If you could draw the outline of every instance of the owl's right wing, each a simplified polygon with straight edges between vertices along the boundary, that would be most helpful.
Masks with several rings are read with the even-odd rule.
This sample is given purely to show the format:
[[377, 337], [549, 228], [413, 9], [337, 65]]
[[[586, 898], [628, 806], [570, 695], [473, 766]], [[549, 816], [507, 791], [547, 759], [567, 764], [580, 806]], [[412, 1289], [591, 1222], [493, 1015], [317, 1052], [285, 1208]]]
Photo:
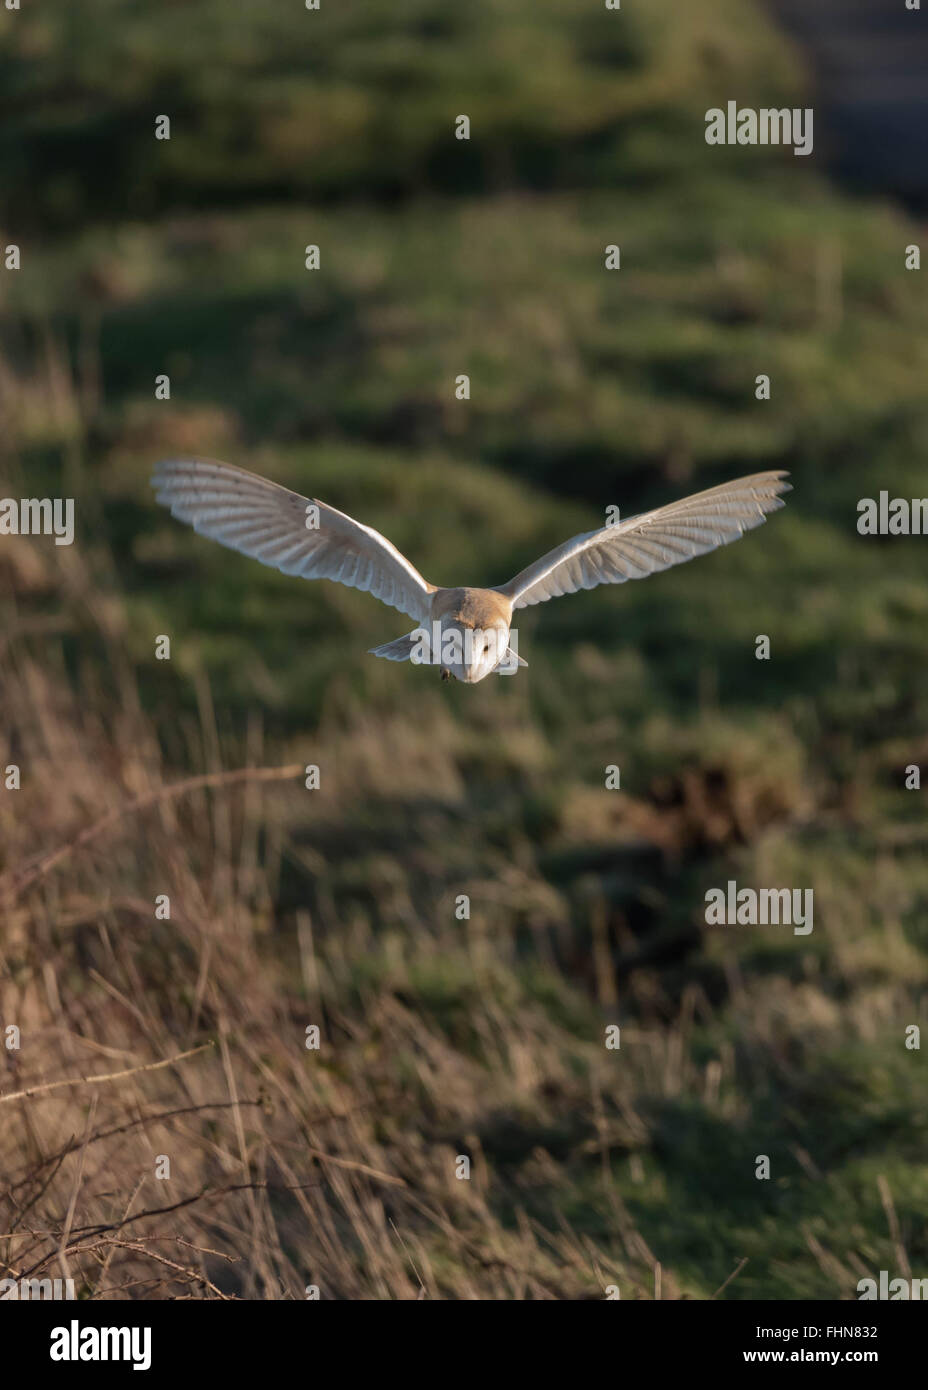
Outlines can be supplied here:
[[413, 566], [384, 536], [332, 507], [299, 494], [235, 466], [207, 459], [164, 460], [155, 466], [152, 479], [158, 501], [200, 533], [282, 572], [310, 579], [325, 578], [365, 591], [422, 624], [429, 620], [431, 587]]

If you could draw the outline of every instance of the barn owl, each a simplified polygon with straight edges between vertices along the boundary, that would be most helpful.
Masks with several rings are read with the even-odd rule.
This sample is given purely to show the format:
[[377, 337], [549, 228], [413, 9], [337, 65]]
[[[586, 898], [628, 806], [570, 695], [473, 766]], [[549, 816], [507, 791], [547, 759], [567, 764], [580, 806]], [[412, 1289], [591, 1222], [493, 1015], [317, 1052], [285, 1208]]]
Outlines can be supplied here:
[[152, 479], [158, 501], [195, 530], [287, 574], [332, 580], [367, 592], [414, 620], [417, 628], [402, 637], [371, 649], [371, 654], [391, 660], [439, 665], [442, 676], [473, 685], [494, 671], [507, 675], [527, 664], [510, 645], [515, 611], [582, 589], [648, 576], [735, 540], [764, 521], [766, 514], [784, 505], [779, 495], [790, 490], [784, 471], [763, 472], [731, 481], [668, 505], [574, 537], [535, 561], [506, 583], [493, 588], [441, 588], [428, 583], [408, 559], [376, 531], [324, 503], [303, 496], [235, 466], [211, 460], [167, 460], [156, 465]]

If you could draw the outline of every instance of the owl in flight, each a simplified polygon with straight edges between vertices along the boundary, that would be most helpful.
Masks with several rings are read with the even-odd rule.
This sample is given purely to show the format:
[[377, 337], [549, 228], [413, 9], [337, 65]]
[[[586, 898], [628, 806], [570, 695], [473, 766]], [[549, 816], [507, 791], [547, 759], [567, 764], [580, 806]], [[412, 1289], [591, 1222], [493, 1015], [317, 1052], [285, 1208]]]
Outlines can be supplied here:
[[574, 537], [535, 561], [506, 583], [493, 588], [439, 588], [427, 582], [416, 569], [384, 536], [341, 512], [232, 465], [205, 459], [163, 461], [156, 465], [152, 479], [158, 501], [200, 533], [290, 575], [333, 580], [369, 593], [414, 620], [416, 628], [408, 634], [371, 650], [375, 657], [439, 665], [443, 677], [475, 684], [493, 671], [508, 675], [526, 664], [509, 645], [514, 611], [583, 589], [645, 577], [731, 542], [763, 522], [766, 514], [784, 505], [779, 495], [790, 490], [784, 471], [770, 471], [739, 478], [668, 505]]

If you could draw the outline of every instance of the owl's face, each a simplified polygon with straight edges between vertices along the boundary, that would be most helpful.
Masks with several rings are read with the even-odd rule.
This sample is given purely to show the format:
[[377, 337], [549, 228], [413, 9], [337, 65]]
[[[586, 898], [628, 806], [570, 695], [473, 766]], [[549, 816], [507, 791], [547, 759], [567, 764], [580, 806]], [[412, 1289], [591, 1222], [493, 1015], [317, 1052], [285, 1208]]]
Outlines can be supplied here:
[[476, 683], [494, 671], [506, 654], [509, 638], [509, 627], [502, 623], [485, 628], [473, 627], [457, 619], [447, 618], [441, 622], [441, 667], [457, 680], [470, 684]]

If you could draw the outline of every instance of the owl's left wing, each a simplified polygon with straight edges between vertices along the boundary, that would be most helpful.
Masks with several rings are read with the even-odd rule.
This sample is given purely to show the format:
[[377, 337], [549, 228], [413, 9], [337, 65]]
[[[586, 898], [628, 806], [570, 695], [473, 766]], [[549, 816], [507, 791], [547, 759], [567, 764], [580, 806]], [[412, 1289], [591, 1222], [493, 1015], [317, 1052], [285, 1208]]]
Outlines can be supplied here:
[[572, 538], [527, 567], [498, 590], [512, 600], [514, 610], [534, 605], [552, 598], [605, 584], [645, 577], [725, 545], [763, 523], [767, 514], [783, 506], [781, 494], [791, 490], [784, 471], [769, 471], [734, 480], [666, 506]]

